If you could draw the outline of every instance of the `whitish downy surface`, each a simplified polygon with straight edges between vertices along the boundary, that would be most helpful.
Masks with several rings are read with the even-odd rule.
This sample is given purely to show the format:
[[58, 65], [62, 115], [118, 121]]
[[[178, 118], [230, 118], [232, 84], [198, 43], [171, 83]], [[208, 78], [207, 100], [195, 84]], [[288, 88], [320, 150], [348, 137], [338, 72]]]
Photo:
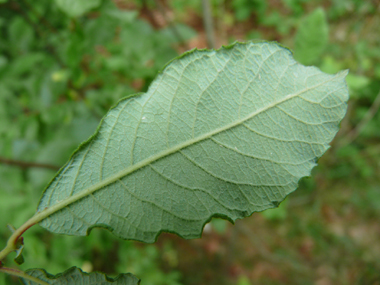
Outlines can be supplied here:
[[254, 212], [277, 206], [287, 195], [296, 189], [299, 178], [309, 175], [317, 160], [328, 148], [338, 129], [347, 107], [348, 91], [345, 81], [346, 71], [331, 76], [314, 67], [304, 67], [294, 60], [290, 51], [275, 43], [238, 43], [216, 51], [196, 50], [187, 53], [168, 64], [151, 85], [147, 93], [132, 98], [121, 100], [104, 118], [95, 135], [80, 147], [48, 186], [41, 199], [38, 210], [53, 209], [53, 213], [39, 223], [51, 232], [76, 235], [86, 235], [93, 226], [107, 227], [116, 235], [122, 238], [153, 242], [161, 231], [174, 232], [185, 238], [199, 237], [206, 222], [213, 216], [221, 216], [233, 221], [250, 215]]

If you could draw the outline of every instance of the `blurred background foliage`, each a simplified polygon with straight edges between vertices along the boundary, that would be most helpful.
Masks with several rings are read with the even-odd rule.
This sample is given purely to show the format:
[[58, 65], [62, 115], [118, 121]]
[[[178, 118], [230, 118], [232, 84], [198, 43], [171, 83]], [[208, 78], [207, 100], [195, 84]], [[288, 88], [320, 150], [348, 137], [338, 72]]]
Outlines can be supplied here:
[[[55, 275], [72, 266], [81, 267], [84, 271], [101, 270], [112, 276], [124, 272], [132, 272], [142, 279], [144, 285], [246, 284], [380, 284], [380, 115], [378, 111], [380, 103], [380, 0], [211, 0], [211, 14], [205, 17], [201, 0], [0, 0], [0, 238], [2, 248], [8, 237], [7, 222], [17, 227], [33, 215], [42, 191], [54, 174], [68, 159], [73, 150], [93, 133], [102, 117], [120, 98], [146, 90], [150, 83], [167, 62], [186, 50], [241, 41], [258, 39], [278, 42], [292, 49], [297, 60], [306, 65], [316, 65], [325, 72], [334, 73], [343, 69], [350, 69], [347, 79], [351, 97], [347, 115], [330, 149], [320, 161], [312, 176], [301, 181], [300, 188], [276, 209], [253, 215], [233, 226], [222, 220], [215, 219], [206, 226], [202, 239], [187, 241], [171, 234], [162, 234], [154, 245], [119, 240], [106, 231], [95, 229], [87, 238], [53, 235], [36, 226], [24, 234], [26, 247], [24, 269], [40, 267]], [[213, 20], [215, 35], [206, 35], [203, 17]], [[0, 274], [0, 284], [16, 284], [12, 278]]]

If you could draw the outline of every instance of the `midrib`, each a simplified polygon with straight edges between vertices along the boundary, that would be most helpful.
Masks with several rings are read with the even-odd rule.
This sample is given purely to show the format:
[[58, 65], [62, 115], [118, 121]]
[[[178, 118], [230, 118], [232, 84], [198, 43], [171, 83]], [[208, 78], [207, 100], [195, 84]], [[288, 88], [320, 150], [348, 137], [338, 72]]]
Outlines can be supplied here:
[[312, 90], [338, 77], [342, 73], [340, 73], [330, 79], [306, 89], [293, 94], [290, 94], [280, 100], [274, 102], [263, 108], [257, 110], [248, 116], [245, 117], [232, 123], [208, 133], [202, 135], [198, 137], [184, 142], [150, 157], [135, 164], [96, 184], [74, 195], [62, 200], [50, 207], [36, 213], [33, 217], [36, 222], [39, 222], [58, 211], [86, 197], [108, 185], [109, 185], [126, 176], [158, 160], [189, 146], [207, 139], [217, 134], [233, 128], [254, 117], [261, 113], [266, 111], [282, 103], [298, 96], [310, 90]]

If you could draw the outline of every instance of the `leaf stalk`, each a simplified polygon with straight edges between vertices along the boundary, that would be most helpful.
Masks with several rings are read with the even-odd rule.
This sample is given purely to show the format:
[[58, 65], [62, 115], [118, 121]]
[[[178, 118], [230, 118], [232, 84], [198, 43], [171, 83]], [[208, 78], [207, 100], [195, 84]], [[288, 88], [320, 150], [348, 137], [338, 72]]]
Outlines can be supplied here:
[[41, 285], [50, 285], [50, 284], [40, 279], [29, 275], [25, 272], [18, 269], [5, 267], [0, 267], [0, 272], [2, 272], [11, 275], [16, 276], [20, 278], [26, 279]]
[[11, 236], [9, 238], [6, 246], [0, 253], [0, 262], [5, 259], [7, 255], [16, 250], [17, 250], [17, 243], [22, 234], [28, 229], [32, 226], [34, 225], [39, 221], [36, 219], [36, 215], [35, 215], [26, 222], [19, 228], [13, 232]]

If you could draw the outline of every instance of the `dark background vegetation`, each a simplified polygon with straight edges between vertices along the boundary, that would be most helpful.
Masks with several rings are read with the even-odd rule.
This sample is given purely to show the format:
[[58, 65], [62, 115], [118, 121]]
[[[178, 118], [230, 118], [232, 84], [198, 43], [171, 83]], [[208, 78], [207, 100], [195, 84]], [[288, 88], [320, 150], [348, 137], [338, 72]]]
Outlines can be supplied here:
[[[24, 234], [26, 247], [24, 269], [39, 267], [55, 274], [74, 266], [81, 267], [84, 271], [101, 270], [113, 276], [123, 272], [132, 272], [143, 280], [142, 285], [249, 284], [380, 284], [380, 115], [377, 111], [380, 105], [380, 0], [213, 0], [209, 2], [211, 15], [205, 16], [201, 0], [37, 0], [0, 0], [0, 247], [4, 246], [9, 234], [6, 223], [18, 227], [34, 213], [41, 193], [58, 168], [66, 162], [74, 149], [92, 134], [103, 115], [121, 98], [145, 90], [165, 63], [184, 51], [195, 47], [202, 48], [255, 39], [277, 41], [293, 50], [297, 60], [306, 65], [316, 65], [325, 72], [334, 73], [343, 69], [351, 70], [347, 80], [351, 96], [347, 115], [336, 138], [309, 178], [303, 179], [298, 190], [289, 196], [277, 209], [255, 214], [232, 225], [222, 220], [214, 220], [206, 226], [202, 239], [183, 240], [173, 234], [162, 234], [154, 245], [120, 240], [105, 230], [94, 230], [89, 237], [74, 237], [54, 235], [36, 226]], [[206, 30], [203, 19], [212, 20], [214, 35]], [[14, 279], [1, 275], [0, 284], [14, 284]], [[7, 266], [13, 266], [10, 257]]]

